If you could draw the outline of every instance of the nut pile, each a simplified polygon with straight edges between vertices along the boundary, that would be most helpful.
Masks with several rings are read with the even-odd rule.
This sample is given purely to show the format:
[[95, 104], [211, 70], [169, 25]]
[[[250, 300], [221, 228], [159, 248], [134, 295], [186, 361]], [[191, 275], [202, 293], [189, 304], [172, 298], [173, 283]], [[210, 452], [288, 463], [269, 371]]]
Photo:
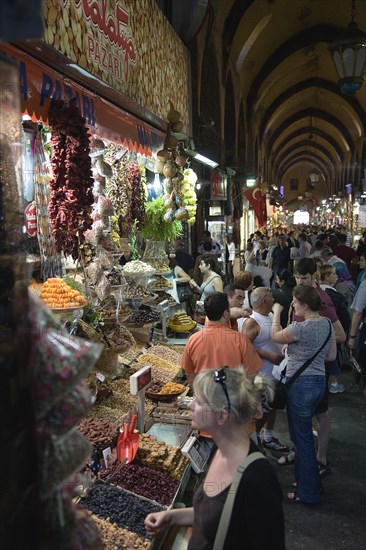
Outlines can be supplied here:
[[[178, 481], [170, 476], [162, 472], [133, 463], [123, 467], [113, 479], [112, 483], [122, 488], [154, 501], [161, 505], [168, 506], [171, 504], [179, 485]], [[100, 478], [106, 479], [113, 474], [118, 464], [118, 463], [108, 468], [103, 468], [100, 472]]]
[[180, 364], [174, 364], [153, 354], [149, 353], [142, 353], [137, 359], [138, 362], [144, 365], [147, 365], [159, 367], [169, 372], [173, 376], [177, 374], [180, 369]]
[[171, 289], [173, 288], [173, 284], [164, 277], [162, 275], [158, 275], [153, 278], [153, 280], [148, 283], [148, 288], [156, 290], [162, 290]]
[[164, 291], [157, 291], [157, 297], [151, 302], [149, 303], [152, 305], [157, 305], [161, 303], [162, 301], [167, 300], [170, 305], [176, 305], [177, 303], [173, 297], [168, 293]]
[[189, 463], [189, 459], [182, 454], [179, 447], [168, 445], [163, 442], [157, 440], [156, 437], [145, 434], [140, 434], [140, 439], [139, 448], [137, 454], [137, 459], [141, 464], [166, 473], [170, 475], [176, 479], [180, 480], [186, 467]]
[[94, 522], [97, 527], [103, 543], [107, 550], [124, 550], [128, 549], [133, 550], [149, 550], [151, 542], [148, 540], [144, 540], [134, 533], [126, 529], [117, 526], [93, 514], [91, 516]]
[[181, 363], [182, 353], [178, 353], [177, 351], [173, 350], [167, 346], [163, 345], [154, 345], [156, 346], [151, 346], [148, 350], [149, 354], [153, 354], [159, 356], [159, 357], [168, 361], [171, 363], [179, 365]]
[[146, 532], [144, 526], [144, 519], [149, 513], [161, 511], [163, 507], [151, 503], [114, 486], [102, 484], [95, 484], [91, 489], [88, 495], [81, 502], [87, 509], [101, 517], [108, 520], [120, 527], [124, 527], [136, 533], [142, 538], [146, 538]]
[[123, 267], [123, 271], [125, 275], [137, 275], [144, 276], [151, 275], [153, 274], [155, 270], [148, 264], [139, 260], [134, 260], [129, 262]]
[[81, 421], [78, 427], [79, 432], [92, 444], [95, 449], [102, 450], [108, 447], [115, 448], [119, 434], [119, 430], [117, 425], [106, 420], [102, 420], [90, 418], [86, 418]]
[[104, 338], [107, 342], [110, 349], [117, 348], [126, 348], [131, 346], [135, 344], [134, 338], [127, 328], [121, 325], [117, 325], [112, 329], [110, 329], [106, 332], [104, 332]]
[[149, 297], [150, 297], [150, 293], [142, 286], [137, 285], [130, 282], [124, 292], [125, 298], [126, 299], [145, 299]]
[[171, 272], [171, 268], [164, 262], [160, 260], [154, 259], [149, 259], [148, 262], [158, 273], [167, 273], [167, 274]]
[[161, 390], [165, 384], [163, 381], [159, 380], [154, 380], [152, 384], [149, 386], [148, 391], [148, 392], [152, 393], [156, 393], [156, 394], [160, 393]]

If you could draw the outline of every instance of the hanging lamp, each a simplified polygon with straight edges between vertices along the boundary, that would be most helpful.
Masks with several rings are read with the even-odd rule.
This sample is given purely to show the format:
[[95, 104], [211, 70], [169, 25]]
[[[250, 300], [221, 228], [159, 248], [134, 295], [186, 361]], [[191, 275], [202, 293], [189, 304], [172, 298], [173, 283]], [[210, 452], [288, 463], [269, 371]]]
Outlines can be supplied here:
[[347, 28], [338, 40], [330, 44], [329, 49], [336, 69], [339, 77], [338, 83], [342, 93], [346, 95], [353, 95], [357, 93], [361, 87], [363, 82], [363, 78], [366, 68], [366, 34], [359, 29], [355, 21], [356, 9], [355, 4], [355, 0], [351, 0], [351, 20]]

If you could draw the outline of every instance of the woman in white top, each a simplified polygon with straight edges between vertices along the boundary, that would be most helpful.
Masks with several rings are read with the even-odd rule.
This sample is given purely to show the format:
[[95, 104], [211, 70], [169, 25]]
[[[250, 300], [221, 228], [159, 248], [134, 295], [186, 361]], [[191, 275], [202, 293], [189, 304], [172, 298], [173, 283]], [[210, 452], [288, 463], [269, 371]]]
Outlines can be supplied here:
[[247, 246], [244, 255], [245, 267], [245, 271], [251, 272], [252, 273], [255, 266], [257, 265], [256, 262], [253, 243], [248, 241]]
[[231, 283], [233, 280], [233, 269], [235, 258], [235, 245], [232, 239], [232, 235], [227, 234], [224, 239], [225, 247], [225, 256], [226, 270], [226, 274], [228, 279], [228, 283]]

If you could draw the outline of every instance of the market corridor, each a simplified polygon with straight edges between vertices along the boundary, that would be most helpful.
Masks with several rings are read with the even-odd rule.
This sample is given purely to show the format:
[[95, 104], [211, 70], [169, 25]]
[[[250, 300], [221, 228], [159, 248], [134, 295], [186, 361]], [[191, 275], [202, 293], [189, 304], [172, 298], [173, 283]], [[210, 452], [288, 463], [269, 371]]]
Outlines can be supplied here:
[[[320, 504], [315, 506], [292, 503], [285, 498], [286, 493], [291, 490], [291, 485], [294, 480], [294, 466], [281, 467], [277, 466], [277, 457], [267, 450], [267, 457], [272, 460], [284, 493], [284, 506], [286, 530], [286, 550], [359, 550], [365, 546], [366, 534], [366, 473], [365, 469], [366, 451], [366, 417], [365, 400], [359, 388], [354, 385], [352, 372], [343, 371], [340, 378], [346, 390], [343, 394], [330, 395], [329, 408], [332, 421], [332, 430], [328, 454], [332, 472], [323, 482], [324, 491]], [[276, 431], [281, 442], [291, 444], [288, 435], [286, 417], [284, 411], [279, 411], [276, 423]], [[185, 550], [187, 543], [178, 536], [175, 542], [165, 545], [163, 550]], [[265, 529], [265, 513], [262, 520]]]
[[[347, 390], [342, 394], [330, 395], [329, 407], [332, 423], [332, 430], [328, 454], [332, 472], [323, 482], [324, 492], [319, 506], [313, 507], [291, 503], [284, 499], [284, 507], [286, 524], [287, 550], [309, 549], [316, 550], [358, 550], [364, 547], [366, 539], [366, 473], [365, 469], [366, 449], [366, 420], [365, 399], [359, 389], [354, 385], [352, 372], [343, 372], [340, 377]], [[293, 466], [276, 468], [283, 491], [291, 490], [293, 479]], [[279, 410], [277, 427], [280, 441], [288, 442], [285, 414]]]

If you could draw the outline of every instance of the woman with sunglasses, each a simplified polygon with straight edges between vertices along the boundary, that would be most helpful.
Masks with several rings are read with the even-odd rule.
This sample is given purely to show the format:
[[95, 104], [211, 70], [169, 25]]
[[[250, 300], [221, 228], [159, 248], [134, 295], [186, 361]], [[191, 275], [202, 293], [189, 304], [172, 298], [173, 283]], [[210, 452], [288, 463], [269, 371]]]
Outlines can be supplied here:
[[[193, 508], [176, 509], [150, 514], [145, 518], [145, 525], [148, 535], [156, 536], [172, 526], [192, 526], [192, 534], [187, 550], [208, 550], [213, 548], [218, 527], [223, 509], [239, 467], [247, 456], [258, 450], [246, 432], [245, 426], [248, 421], [259, 414], [262, 393], [272, 393], [267, 378], [258, 375], [252, 380], [246, 374], [243, 368], [231, 368], [223, 367], [216, 370], [204, 370], [196, 376], [193, 387], [195, 398], [191, 405], [193, 415], [192, 428], [209, 431], [218, 447], [211, 461], [203, 483], [196, 492], [193, 499]], [[279, 550], [285, 548], [284, 525], [281, 490], [272, 466], [266, 458], [263, 456], [253, 462], [245, 469], [238, 486], [224, 544], [222, 548], [226, 550], [238, 548], [238, 541], [243, 541], [239, 546], [247, 549], [272, 548]], [[265, 528], [262, 527], [265, 516]]]

